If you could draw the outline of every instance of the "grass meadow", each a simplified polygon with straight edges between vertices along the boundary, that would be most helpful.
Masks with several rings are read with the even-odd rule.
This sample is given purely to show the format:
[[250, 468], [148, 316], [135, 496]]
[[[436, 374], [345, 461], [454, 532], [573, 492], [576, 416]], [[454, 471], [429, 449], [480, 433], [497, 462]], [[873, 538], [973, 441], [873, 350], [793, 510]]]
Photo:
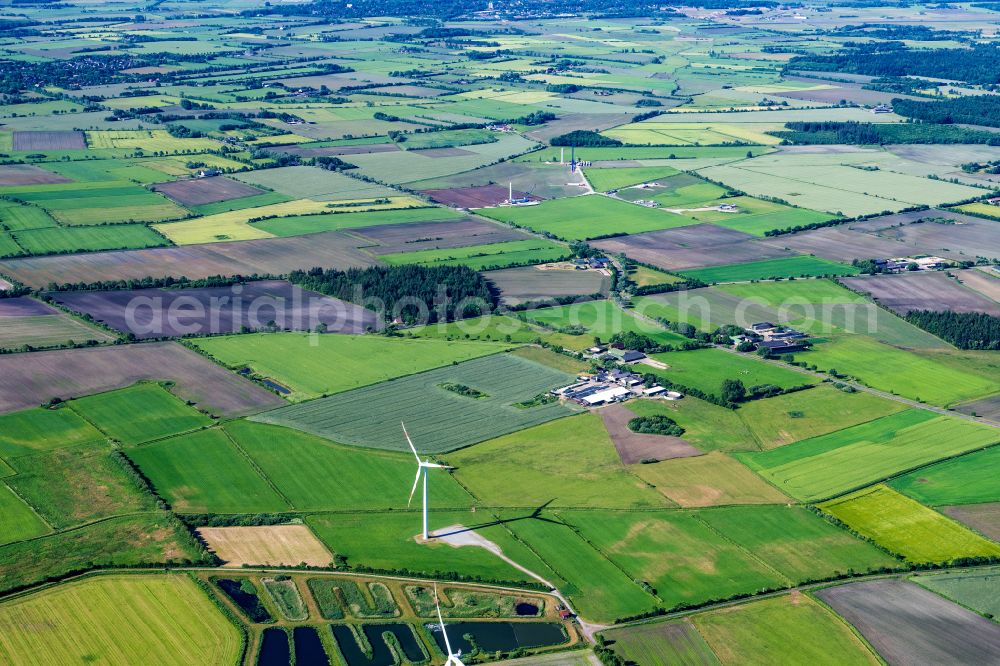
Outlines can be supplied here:
[[650, 338], [662, 344], [676, 344], [686, 342], [688, 338], [667, 330], [658, 325], [638, 319], [609, 300], [599, 300], [525, 311], [525, 315], [529, 321], [537, 322], [556, 329], [583, 327], [587, 332], [573, 348], [581, 348], [592, 346], [593, 336], [599, 337], [604, 341], [608, 341], [616, 332], [635, 332]]
[[653, 373], [678, 384], [698, 389], [712, 395], [719, 395], [722, 382], [727, 379], [739, 380], [748, 388], [760, 385], [775, 385], [785, 389], [817, 382], [816, 378], [749, 356], [741, 355], [713, 348], [652, 354], [652, 358], [666, 364], [667, 370], [650, 369]]
[[0, 482], [0, 513], [5, 518], [0, 526], [0, 545], [31, 538], [48, 533], [50, 528], [18, 495], [7, 486]]
[[130, 450], [128, 455], [150, 481], [159, 494], [165, 498], [176, 511], [194, 513], [244, 513], [286, 511], [290, 508], [288, 503], [260, 474], [221, 429], [210, 429], [160, 441]]
[[[648, 582], [656, 591], [662, 606], [669, 608], [681, 603], [698, 603], [773, 586], [788, 584], [787, 580], [750, 553], [713, 530], [692, 512], [669, 511], [647, 512], [566, 511], [559, 514], [633, 580]], [[589, 576], [599, 582], [601, 578], [590, 571]]]
[[0, 456], [8, 458], [100, 440], [105, 436], [66, 405], [55, 409], [39, 408], [25, 410], [0, 416]]
[[611, 236], [661, 230], [694, 224], [692, 220], [663, 211], [632, 204], [619, 200], [597, 195], [591, 195], [545, 201], [537, 205], [484, 209], [476, 211], [484, 216], [538, 232], [548, 233], [565, 240], [583, 240]]
[[730, 608], [695, 615], [692, 620], [697, 630], [712, 648], [720, 662], [725, 665], [745, 663], [779, 663], [789, 658], [789, 650], [794, 651], [795, 659], [809, 664], [834, 666], [851, 665], [873, 665], [881, 663], [879, 659], [853, 631], [850, 626], [823, 605], [800, 592], [740, 605]]
[[841, 430], [761, 453], [742, 454], [740, 458], [781, 489], [800, 500], [811, 501], [832, 497], [881, 480], [896, 474], [940, 459], [986, 446], [998, 440], [998, 434], [994, 428], [915, 409], [910, 409]]
[[677, 169], [668, 166], [658, 167], [590, 168], [584, 169], [584, 174], [595, 191], [602, 192], [654, 181], [674, 175], [678, 173]]
[[507, 347], [498, 343], [404, 339], [369, 336], [334, 335], [329, 336], [291, 333], [212, 337], [196, 340], [191, 343], [232, 368], [250, 367], [259, 375], [269, 377], [291, 389], [290, 399], [296, 401], [344, 391], [386, 380], [498, 352]]
[[[374, 451], [339, 445], [319, 437], [288, 428], [240, 420], [224, 425], [226, 432], [264, 477], [295, 509], [304, 511], [335, 510], [405, 509], [415, 470], [414, 460], [409, 452]], [[439, 473], [432, 480], [433, 505], [436, 509], [447, 508], [462, 509], [472, 505], [472, 498], [449, 474]]]
[[844, 523], [859, 534], [871, 539], [881, 546], [911, 562], [947, 562], [957, 558], [972, 557], [1000, 557], [1000, 545], [989, 541], [956, 522], [906, 497], [883, 485], [879, 485], [818, 505], [821, 509]]
[[[157, 384], [141, 383], [128, 388], [77, 399], [69, 403], [71, 408], [109, 437], [127, 445], [134, 445], [206, 426], [213, 422], [209, 417], [188, 406], [181, 400]], [[122, 414], [129, 414], [129, 419], [123, 419]]]
[[723, 505], [783, 503], [790, 499], [738, 461], [722, 453], [714, 451], [705, 455], [686, 458], [677, 458], [650, 464], [631, 465], [631, 472], [653, 487], [671, 501], [685, 508]]
[[853, 275], [858, 273], [858, 269], [851, 266], [812, 256], [796, 256], [743, 263], [678, 271], [680, 275], [708, 283], [743, 282], [754, 280], [766, 280], [780, 278], [819, 276], [832, 276]]
[[410, 264], [419, 264], [427, 266], [464, 265], [477, 270], [501, 268], [558, 261], [568, 258], [571, 254], [567, 247], [545, 239], [532, 239], [454, 248], [437, 249], [382, 255], [380, 259], [391, 265]]
[[457, 467], [455, 476], [483, 505], [534, 508], [547, 503], [556, 507], [646, 508], [670, 505], [623, 466], [599, 416], [594, 414], [581, 414], [550, 422], [497, 438], [447, 456], [448, 463]]
[[933, 506], [971, 504], [1000, 501], [1000, 486], [997, 482], [996, 471], [1000, 462], [1000, 447], [996, 446], [954, 458], [894, 479], [888, 483], [894, 489], [922, 503]]
[[1000, 382], [995, 381], [1000, 367], [1000, 362], [991, 356], [965, 352], [934, 352], [918, 353], [894, 347], [862, 335], [840, 336], [818, 345], [806, 353], [797, 355], [797, 359], [817, 366], [823, 370], [834, 369], [840, 373], [855, 377], [870, 387], [943, 407], [1000, 392]]
[[979, 571], [916, 576], [910, 580], [981, 614], [995, 617], [1000, 615], [1000, 572], [994, 568]]

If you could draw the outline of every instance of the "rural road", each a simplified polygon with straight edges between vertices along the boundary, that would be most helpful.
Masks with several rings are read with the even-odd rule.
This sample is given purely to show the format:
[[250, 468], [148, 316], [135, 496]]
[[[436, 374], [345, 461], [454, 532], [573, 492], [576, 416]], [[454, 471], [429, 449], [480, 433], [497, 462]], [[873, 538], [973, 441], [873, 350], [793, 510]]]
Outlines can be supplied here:
[[594, 634], [608, 626], [585, 622], [580, 618], [568, 599], [549, 581], [505, 555], [499, 546], [471, 529], [459, 524], [435, 530], [434, 538], [455, 547], [474, 546], [483, 548], [492, 553], [516, 569], [524, 573], [552, 589], [553, 593], [570, 612], [577, 616], [577, 621], [589, 643], [594, 643]]

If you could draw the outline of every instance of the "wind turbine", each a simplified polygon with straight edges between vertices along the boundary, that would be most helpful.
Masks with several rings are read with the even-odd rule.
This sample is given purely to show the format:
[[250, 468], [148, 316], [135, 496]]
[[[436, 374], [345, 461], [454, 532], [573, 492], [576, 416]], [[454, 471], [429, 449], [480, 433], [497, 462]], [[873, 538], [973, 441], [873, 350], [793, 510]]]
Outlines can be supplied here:
[[417, 461], [418, 465], [415, 481], [408, 500], [408, 507], [411, 505], [414, 494], [420, 481], [421, 475], [423, 476], [423, 504], [422, 508], [423, 520], [423, 538], [425, 542], [429, 539], [428, 526], [428, 491], [427, 470], [431, 468], [446, 469], [454, 469], [449, 466], [433, 463], [428, 460], [421, 460], [405, 428], [405, 424], [401, 423], [404, 434], [408, 442], [409, 446]]
[[434, 584], [434, 590], [435, 602], [441, 630], [444, 640], [447, 652], [447, 660], [443, 666], [465, 666], [460, 659], [461, 651], [457, 653], [453, 653], [451, 648], [446, 629], [441, 612], [436, 584]]

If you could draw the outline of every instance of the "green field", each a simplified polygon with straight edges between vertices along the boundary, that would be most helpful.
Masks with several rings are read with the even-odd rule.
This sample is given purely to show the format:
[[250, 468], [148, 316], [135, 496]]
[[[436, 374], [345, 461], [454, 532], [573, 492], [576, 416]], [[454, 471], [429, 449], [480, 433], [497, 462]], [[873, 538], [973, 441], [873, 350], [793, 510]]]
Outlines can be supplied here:
[[289, 399], [296, 401], [348, 390], [385, 380], [407, 375], [455, 362], [495, 353], [506, 347], [499, 344], [454, 341], [397, 339], [372, 336], [328, 335], [315, 336], [307, 334], [284, 333], [213, 337], [191, 342], [229, 367], [238, 368], [248, 366], [260, 375], [271, 378], [292, 390]]
[[655, 354], [651, 357], [668, 365], [667, 370], [648, 369], [654, 373], [680, 385], [698, 389], [712, 395], [718, 395], [723, 381], [727, 379], [739, 380], [748, 388], [763, 385], [774, 385], [785, 389], [817, 382], [815, 378], [758, 359], [752, 356], [741, 355], [713, 348], [687, 351], [678, 351]]
[[[515, 405], [572, 382], [571, 375], [513, 355], [499, 354], [413, 375], [309, 402], [280, 408], [254, 416], [252, 420], [297, 428], [341, 443], [365, 447], [405, 451], [407, 446], [399, 424], [404, 421], [419, 451], [437, 453], [470, 445], [571, 414], [575, 409], [557, 402], [523, 408]], [[464, 385], [485, 394], [477, 399], [445, 389], [446, 385]]]
[[125, 249], [137, 249], [170, 245], [167, 240], [148, 227], [140, 224], [114, 224], [116, 225], [80, 227], [52, 227], [26, 230], [13, 233], [19, 245], [31, 254], [40, 255], [71, 252]]
[[742, 406], [737, 413], [764, 448], [768, 449], [829, 433], [865, 422], [903, 410], [905, 406], [900, 403], [878, 397], [864, 392], [846, 393], [828, 385], [821, 385], [811, 390], [802, 391], [748, 403]]
[[742, 459], [782, 490], [801, 500], [812, 501], [844, 493], [939, 459], [973, 450], [996, 442], [1000, 437], [995, 428], [916, 409], [910, 409], [841, 430], [762, 453], [740, 454]]
[[95, 576], [68, 583], [0, 604], [0, 622], [7, 628], [0, 636], [0, 661], [13, 666], [44, 663], [92, 663], [130, 665], [140, 662], [182, 666], [193, 663], [214, 664], [234, 664], [242, 652], [242, 638], [238, 630], [191, 579], [182, 574]]
[[[421, 531], [421, 515], [418, 507], [410, 511], [376, 514], [368, 512], [308, 515], [305, 521], [331, 551], [346, 556], [350, 564], [392, 570], [407, 569], [428, 574], [450, 572], [508, 581], [530, 581], [529, 577], [486, 550], [474, 547], [455, 548], [443, 542], [418, 543], [415, 538]], [[551, 571], [526, 547], [514, 539], [504, 525], [498, 524], [488, 512], [471, 513], [468, 508], [462, 511], [431, 511], [430, 516], [430, 531], [450, 532], [447, 527], [462, 525], [474, 528], [478, 534], [497, 544], [507, 556], [543, 576], [552, 576]], [[406, 495], [409, 491], [404, 487], [401, 494]]]
[[683, 438], [704, 451], [720, 450], [725, 451], [756, 451], [760, 449], [760, 445], [739, 415], [739, 410], [732, 410], [686, 395], [683, 400], [675, 401], [651, 400], [646, 399], [630, 401], [625, 405], [638, 415], [666, 415], [686, 429]]
[[525, 227], [538, 232], [548, 233], [566, 240], [581, 240], [653, 231], [689, 225], [694, 221], [667, 212], [632, 204], [607, 197], [593, 195], [551, 200], [532, 206], [519, 206], [477, 210], [479, 214], [520, 227]]
[[721, 505], [783, 503], [790, 499], [742, 464], [719, 452], [712, 451], [705, 455], [672, 459], [650, 464], [631, 465], [631, 472], [652, 486], [670, 500], [683, 507], [699, 507]]
[[0, 526], [0, 545], [31, 538], [45, 534], [50, 531], [48, 526], [30, 507], [7, 486], [0, 482], [0, 513], [4, 517], [3, 522]]
[[[69, 405], [88, 422], [94, 425], [109, 437], [127, 445], [134, 445], [202, 427], [211, 423], [211, 419], [189, 406], [157, 384], [141, 383], [129, 388], [90, 396], [72, 401]], [[123, 414], [130, 415], [128, 419], [122, 419]]]
[[581, 327], [586, 330], [586, 336], [582, 337], [579, 344], [570, 346], [577, 348], [592, 346], [594, 335], [606, 342], [617, 332], [634, 332], [650, 338], [661, 344], [676, 344], [685, 342], [689, 339], [667, 330], [656, 324], [636, 318], [609, 300], [599, 300], [525, 311], [525, 316], [530, 320], [557, 329]]
[[1000, 545], [987, 540], [948, 518], [882, 485], [878, 485], [819, 505], [821, 509], [838, 519], [858, 533], [871, 539], [885, 548], [911, 562], [946, 562], [963, 557], [1000, 557]]
[[843, 374], [855, 377], [871, 387], [940, 406], [944, 406], [994, 394], [1000, 390], [1000, 383], [996, 379], [1000, 370], [1000, 361], [991, 355], [966, 352], [936, 352], [918, 353], [896, 348], [861, 335], [841, 336], [816, 346], [808, 352], [797, 356], [799, 360], [815, 365], [824, 370], [834, 369]]
[[1000, 447], [995, 446], [988, 449], [951, 459], [892, 480], [889, 485], [898, 491], [923, 503], [933, 506], [982, 503], [1000, 501], [1000, 486], [997, 482], [996, 471], [1000, 462]]
[[830, 276], [853, 275], [858, 273], [858, 268], [812, 256], [796, 256], [696, 269], [679, 271], [681, 275], [708, 283], [735, 282], [809, 276]]
[[698, 517], [729, 540], [738, 544], [794, 583], [827, 578], [848, 571], [862, 572], [894, 565], [894, 559], [871, 545], [843, 531], [804, 507], [785, 505], [724, 507], [700, 511]]
[[460, 219], [461, 215], [447, 208], [434, 207], [383, 210], [327, 215], [318, 215], [296, 216], [252, 222], [251, 226], [279, 237], [296, 236], [340, 229], [355, 229], [378, 225]]
[[35, 408], [0, 416], [0, 456], [9, 457], [24, 455], [46, 450], [100, 440], [105, 437], [66, 405], [55, 409]]
[[15, 587], [37, 584], [46, 580], [98, 566], [120, 566], [161, 564], [165, 562], [202, 562], [203, 553], [196, 548], [188, 532], [178, 520], [166, 512], [151, 511], [106, 519], [67, 531], [39, 537], [29, 541], [8, 544], [0, 547], [0, 589], [5, 591]]
[[4, 481], [33, 508], [54, 529], [63, 529], [122, 514], [155, 510], [155, 500], [141, 491], [115, 458], [112, 446], [104, 442], [94, 442], [70, 447], [57, 448], [8, 459], [9, 466], [17, 473]]
[[[524, 542], [556, 571], [567, 582], [559, 587], [573, 602], [578, 611], [585, 617], [596, 622], [611, 622], [618, 618], [629, 616], [647, 611], [659, 605], [658, 600], [645, 591], [620, 566], [616, 566], [599, 550], [595, 548], [590, 534], [578, 534], [576, 530], [560, 524], [543, 513], [540, 520], [527, 518], [524, 514], [510, 514], [503, 517], [510, 521], [505, 524], [516, 537]], [[583, 512], [587, 519], [603, 525], [607, 514], [596, 512]]]
[[[339, 445], [318, 437], [287, 428], [240, 420], [225, 424], [224, 429], [277, 491], [298, 510], [353, 509], [358, 510], [381, 509], [406, 509], [408, 489], [412, 484], [415, 465], [411, 454], [365, 450]], [[433, 501], [435, 509], [449, 507], [458, 509], [468, 507], [473, 499], [447, 474], [438, 474], [433, 481]]]
[[453, 248], [439, 249], [382, 255], [380, 259], [391, 265], [414, 264], [429, 266], [464, 265], [477, 270], [488, 270], [563, 260], [572, 255], [567, 247], [545, 239], [533, 239]]
[[765, 236], [766, 231], [819, 223], [834, 219], [832, 215], [803, 208], [796, 208], [770, 201], [744, 196], [727, 198], [719, 203], [738, 205], [738, 213], [715, 210], [699, 211], [688, 211], [683, 214], [701, 222], [706, 222], [761, 237]]
[[677, 169], [667, 166], [665, 167], [636, 167], [614, 168], [588, 168], [583, 172], [595, 191], [602, 192], [648, 182], [674, 175], [678, 173]]
[[952, 573], [929, 575], [918, 575], [911, 580], [931, 590], [979, 613], [995, 617], [1000, 615], [1000, 573], [996, 568], [975, 572]]
[[683, 621], [645, 623], [603, 632], [612, 644], [615, 653], [635, 663], [651, 666], [672, 666], [676, 664], [778, 664], [789, 663], [789, 655], [794, 653], [796, 662], [837, 666], [844, 664], [877, 664], [881, 662], [849, 626], [823, 605], [800, 592], [774, 598], [736, 605], [730, 608], [698, 613]]
[[493, 314], [482, 317], [466, 319], [453, 322], [440, 322], [421, 327], [409, 329], [403, 332], [403, 336], [410, 337], [451, 340], [477, 340], [489, 342], [520, 343], [533, 343], [543, 340], [555, 346], [576, 349], [588, 346], [588, 340], [578, 335], [559, 333], [543, 327], [526, 322], [512, 316]]
[[722, 664], [768, 663], [772, 664], [785, 663], [793, 653], [794, 660], [809, 664], [837, 666], [849, 664], [880, 664], [879, 660], [850, 626], [821, 604], [807, 596], [795, 593], [715, 611], [696, 615], [692, 619], [697, 630], [711, 647]]
[[152, 483], [158, 493], [168, 500], [174, 509], [181, 512], [248, 513], [288, 510], [288, 503], [262, 477], [221, 429], [212, 429], [179, 436], [130, 450], [128, 455]]
[[456, 478], [486, 506], [536, 507], [551, 501], [551, 506], [580, 507], [631, 508], [666, 506], [667, 502], [625, 469], [598, 415], [583, 414], [561, 419], [491, 440], [449, 455], [447, 461], [457, 467]]
[[[681, 603], [696, 603], [725, 598], [733, 594], [750, 592], [766, 587], [786, 585], [788, 581], [749, 552], [714, 531], [693, 512], [664, 511], [656, 512], [601, 512], [595, 511], [567, 512], [560, 514], [633, 579], [648, 582], [657, 592], [665, 607], [669, 608]], [[601, 578], [588, 571], [585, 575], [592, 577], [598, 585]]]

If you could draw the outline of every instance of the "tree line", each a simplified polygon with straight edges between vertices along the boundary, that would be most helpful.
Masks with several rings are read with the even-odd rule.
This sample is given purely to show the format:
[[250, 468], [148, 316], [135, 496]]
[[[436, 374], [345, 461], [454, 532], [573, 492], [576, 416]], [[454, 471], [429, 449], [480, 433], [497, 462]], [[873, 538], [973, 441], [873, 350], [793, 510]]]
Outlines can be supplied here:
[[775, 131], [770, 133], [788, 143], [808, 145], [835, 144], [868, 145], [901, 144], [974, 144], [1000, 145], [1000, 134], [951, 125], [942, 125], [926, 123], [911, 123], [889, 124], [850, 122], [821, 122], [790, 122], [785, 124], [786, 131]]

